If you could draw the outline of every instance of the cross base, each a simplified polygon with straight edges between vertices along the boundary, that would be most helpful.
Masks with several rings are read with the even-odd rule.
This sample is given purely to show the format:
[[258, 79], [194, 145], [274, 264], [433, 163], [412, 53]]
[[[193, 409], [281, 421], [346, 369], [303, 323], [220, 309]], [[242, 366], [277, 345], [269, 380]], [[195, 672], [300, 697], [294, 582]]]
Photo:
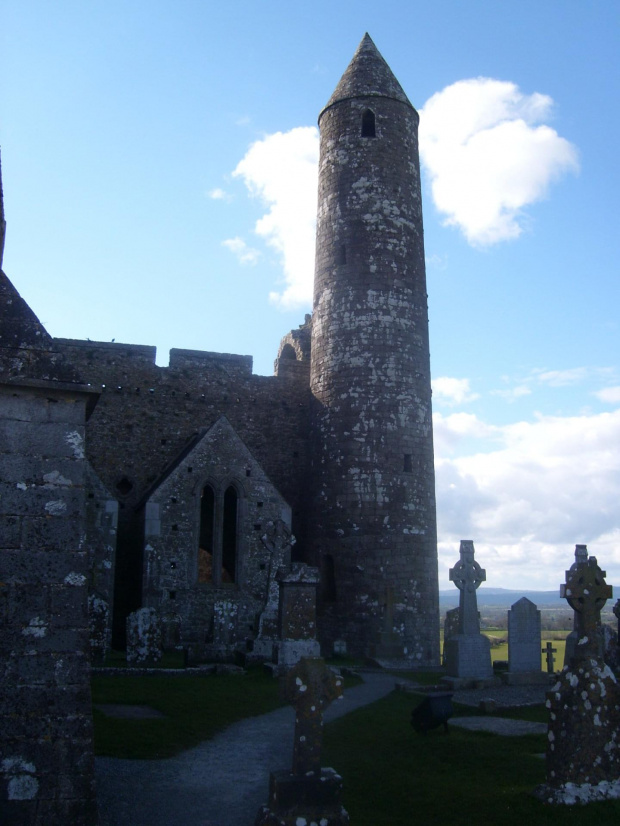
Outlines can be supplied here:
[[342, 778], [331, 768], [322, 768], [319, 772], [298, 776], [286, 771], [271, 772], [270, 779], [269, 804], [260, 808], [254, 826], [296, 826], [300, 820], [309, 824], [313, 822], [334, 826], [348, 826], [350, 822], [349, 815], [341, 804]]

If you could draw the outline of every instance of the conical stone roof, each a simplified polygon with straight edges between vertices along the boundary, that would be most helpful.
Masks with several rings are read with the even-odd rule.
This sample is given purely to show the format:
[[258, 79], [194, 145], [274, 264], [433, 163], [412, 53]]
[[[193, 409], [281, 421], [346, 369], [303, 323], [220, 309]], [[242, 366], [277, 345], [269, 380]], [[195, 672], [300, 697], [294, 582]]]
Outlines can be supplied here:
[[359, 45], [350, 63], [323, 111], [340, 101], [352, 98], [373, 96], [391, 98], [413, 107], [390, 68], [376, 47], [370, 36], [366, 33]]

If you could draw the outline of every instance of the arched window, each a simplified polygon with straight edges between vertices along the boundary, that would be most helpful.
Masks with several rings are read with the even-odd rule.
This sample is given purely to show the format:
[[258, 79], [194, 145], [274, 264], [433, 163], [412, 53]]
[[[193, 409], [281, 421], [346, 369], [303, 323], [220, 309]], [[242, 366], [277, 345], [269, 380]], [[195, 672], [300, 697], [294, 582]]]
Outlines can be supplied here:
[[237, 515], [238, 495], [235, 487], [231, 485], [226, 490], [224, 494], [223, 513], [222, 554], [221, 581], [224, 583], [234, 583], [236, 579], [237, 547]]
[[362, 137], [376, 137], [375, 126], [375, 115], [373, 111], [368, 109], [362, 113], [361, 134]]
[[219, 587], [226, 584], [233, 584], [239, 581], [239, 549], [240, 539], [238, 527], [240, 494], [235, 484], [229, 484], [226, 488], [212, 485], [208, 483], [202, 489], [200, 496], [200, 508], [197, 571], [198, 583]]
[[215, 495], [211, 486], [207, 485], [202, 490], [200, 506], [200, 522], [198, 564], [198, 581], [204, 583], [213, 583], [214, 526], [215, 522]]
[[297, 359], [297, 355], [294, 348], [290, 343], [286, 343], [283, 347], [280, 354], [280, 359], [286, 359], [295, 360]]

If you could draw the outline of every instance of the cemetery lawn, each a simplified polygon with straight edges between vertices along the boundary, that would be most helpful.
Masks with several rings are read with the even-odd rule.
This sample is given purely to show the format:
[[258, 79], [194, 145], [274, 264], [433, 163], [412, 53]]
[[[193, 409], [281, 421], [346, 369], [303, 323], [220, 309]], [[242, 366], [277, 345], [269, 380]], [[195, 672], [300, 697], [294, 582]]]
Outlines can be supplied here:
[[119, 719], [105, 715], [97, 709], [93, 708], [95, 755], [135, 759], [154, 759], [170, 757], [213, 737], [216, 733], [240, 719], [269, 712], [285, 704], [279, 699], [278, 681], [254, 667], [243, 674], [202, 676], [149, 676], [145, 677], [121, 676], [94, 676], [92, 680], [92, 696], [94, 704], [116, 704], [149, 706], [164, 714], [164, 719]]
[[[93, 707], [95, 755], [132, 759], [158, 759], [171, 757], [208, 739], [238, 720], [267, 713], [286, 704], [279, 698], [279, 681], [263, 671], [262, 667], [252, 667], [244, 674], [228, 674], [204, 676], [93, 676], [91, 683], [93, 704], [114, 704], [148, 706], [162, 713], [166, 717], [155, 719], [131, 719], [110, 717]], [[348, 676], [343, 679], [346, 688], [361, 683], [361, 678]]]
[[[620, 821], [620, 801], [589, 804], [587, 809], [577, 806], [548, 807], [536, 800], [530, 792], [545, 780], [544, 753], [546, 739], [544, 735], [508, 737], [450, 727], [448, 736], [440, 728], [422, 736], [410, 727], [410, 714], [423, 696], [395, 692], [382, 700], [326, 725], [322, 765], [334, 767], [344, 778], [344, 805], [356, 826], [401, 826], [412, 822], [430, 826], [470, 826], [475, 823], [497, 826], [522, 826], [527, 823], [543, 826], [580, 826], [586, 821], [601, 826], [616, 826]], [[527, 709], [502, 710], [500, 715], [547, 721], [545, 709], [541, 706]], [[476, 712], [455, 704], [455, 717]]]

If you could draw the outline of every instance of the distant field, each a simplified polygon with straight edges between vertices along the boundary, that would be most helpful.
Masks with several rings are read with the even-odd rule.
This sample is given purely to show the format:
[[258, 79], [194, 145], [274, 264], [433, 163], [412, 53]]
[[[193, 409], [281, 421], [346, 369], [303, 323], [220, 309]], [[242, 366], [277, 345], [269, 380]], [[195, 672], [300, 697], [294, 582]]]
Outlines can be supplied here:
[[[541, 670], [547, 671], [546, 654], [542, 654], [542, 649], [546, 648], [547, 642], [551, 642], [556, 651], [554, 654], [555, 659], [554, 666], [554, 671], [560, 671], [564, 665], [565, 647], [565, 638], [570, 633], [569, 629], [564, 631], [555, 631], [547, 633], [543, 632], [541, 644]], [[508, 660], [508, 646], [507, 641], [496, 645], [492, 645], [491, 650], [491, 658], [492, 662]], [[495, 640], [507, 640], [507, 631], [486, 631], [482, 632], [493, 642]], [[442, 656], [443, 654], [443, 631], [442, 629], [440, 642]], [[561, 635], [563, 639], [558, 639]]]

